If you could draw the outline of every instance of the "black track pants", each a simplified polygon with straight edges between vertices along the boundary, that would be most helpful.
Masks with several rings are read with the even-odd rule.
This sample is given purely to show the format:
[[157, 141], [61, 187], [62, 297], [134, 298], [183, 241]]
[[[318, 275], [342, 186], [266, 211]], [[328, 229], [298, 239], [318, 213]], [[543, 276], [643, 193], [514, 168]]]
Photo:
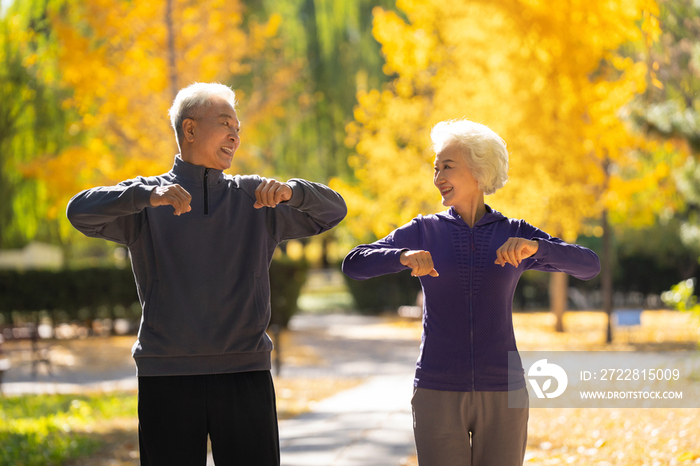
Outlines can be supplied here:
[[276, 466], [280, 465], [279, 440], [274, 388], [270, 371], [256, 371], [225, 374], [182, 376], [139, 377], [139, 397], [138, 401], [140, 454], [142, 466], [205, 466], [207, 453], [207, 435], [211, 438], [213, 456], [216, 466]]

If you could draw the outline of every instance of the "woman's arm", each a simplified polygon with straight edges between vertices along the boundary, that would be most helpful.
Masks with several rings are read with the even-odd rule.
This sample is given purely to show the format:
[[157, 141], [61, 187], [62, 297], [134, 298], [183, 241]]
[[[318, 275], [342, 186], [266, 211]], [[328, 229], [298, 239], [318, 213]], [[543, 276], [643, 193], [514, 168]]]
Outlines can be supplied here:
[[[384, 238], [373, 243], [360, 245], [351, 250], [345, 258], [342, 265], [343, 273], [356, 280], [363, 280], [386, 274], [400, 272], [410, 266], [414, 270], [416, 265], [423, 268], [427, 268], [426, 254], [410, 254], [404, 260], [405, 266], [402, 262], [401, 256], [403, 252], [421, 252], [430, 254], [421, 250], [421, 238], [419, 220], [414, 218], [411, 222], [394, 231]], [[430, 267], [433, 271], [432, 260], [430, 260]]]
[[538, 243], [537, 250], [527, 260], [526, 269], [550, 272], [563, 272], [582, 280], [590, 280], [600, 273], [600, 261], [598, 257], [592, 250], [576, 244], [567, 243], [560, 239], [552, 236], [543, 231], [523, 222], [523, 232], [527, 239]]

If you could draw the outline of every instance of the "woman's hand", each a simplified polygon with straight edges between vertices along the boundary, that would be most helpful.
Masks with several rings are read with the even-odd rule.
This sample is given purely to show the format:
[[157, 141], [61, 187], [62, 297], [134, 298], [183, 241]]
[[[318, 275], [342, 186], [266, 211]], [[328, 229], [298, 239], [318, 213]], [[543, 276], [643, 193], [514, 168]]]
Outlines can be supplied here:
[[524, 238], [514, 237], [510, 237], [497, 251], [497, 257], [495, 264], [503, 266], [508, 263], [517, 268], [523, 260], [533, 255], [538, 251], [539, 245], [539, 241], [529, 240]]
[[415, 277], [429, 275], [433, 277], [438, 277], [439, 275], [435, 269], [433, 264], [432, 257], [429, 251], [417, 250], [409, 250], [407, 251], [403, 251], [400, 256], [400, 260], [401, 264], [412, 269], [411, 275]]

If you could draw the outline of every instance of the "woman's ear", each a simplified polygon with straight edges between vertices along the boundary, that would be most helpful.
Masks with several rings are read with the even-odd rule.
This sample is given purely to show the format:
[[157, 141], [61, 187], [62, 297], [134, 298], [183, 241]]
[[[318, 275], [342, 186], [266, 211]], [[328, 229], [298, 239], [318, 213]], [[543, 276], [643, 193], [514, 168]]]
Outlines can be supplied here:
[[182, 126], [184, 137], [186, 141], [190, 143], [194, 142], [195, 135], [196, 121], [189, 118], [183, 120]]

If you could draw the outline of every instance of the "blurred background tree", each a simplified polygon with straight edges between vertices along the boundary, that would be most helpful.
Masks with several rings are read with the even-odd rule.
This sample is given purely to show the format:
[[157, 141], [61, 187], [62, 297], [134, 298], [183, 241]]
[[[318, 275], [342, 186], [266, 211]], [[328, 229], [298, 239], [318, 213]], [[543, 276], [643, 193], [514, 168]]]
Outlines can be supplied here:
[[651, 69], [650, 77], [658, 84], [648, 88], [647, 92], [637, 98], [632, 107], [632, 120], [650, 136], [667, 143], [668, 148], [688, 155], [684, 163], [673, 175], [680, 201], [676, 209], [667, 209], [660, 218], [663, 223], [675, 218], [681, 221], [680, 229], [682, 241], [700, 254], [700, 163], [698, 159], [700, 151], [700, 5], [692, 0], [660, 0], [660, 17], [662, 33], [658, 42], [648, 45], [647, 60]]
[[40, 182], [26, 177], [23, 172], [24, 166], [41, 155], [55, 153], [64, 149], [72, 142], [66, 131], [66, 125], [72, 114], [60, 105], [68, 95], [66, 90], [57, 85], [57, 44], [49, 21], [46, 14], [50, 2], [43, 0], [27, 0], [14, 3], [0, 18], [0, 248], [10, 248], [22, 246], [31, 240], [57, 241], [60, 237], [58, 223], [46, 219], [57, 217], [55, 207], [47, 202], [48, 196], [47, 187]]

